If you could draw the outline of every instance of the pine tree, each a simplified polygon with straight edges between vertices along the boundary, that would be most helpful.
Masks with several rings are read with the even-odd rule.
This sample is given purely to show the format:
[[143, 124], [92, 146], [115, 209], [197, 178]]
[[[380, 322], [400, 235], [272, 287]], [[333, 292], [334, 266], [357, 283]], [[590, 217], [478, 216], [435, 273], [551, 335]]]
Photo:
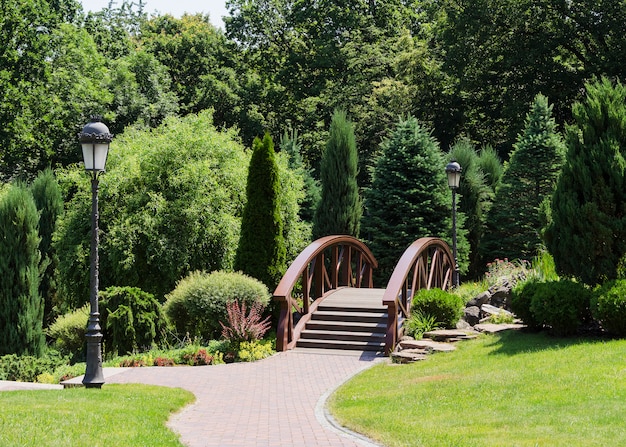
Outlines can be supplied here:
[[495, 200], [487, 221], [487, 229], [482, 246], [484, 258], [489, 261], [499, 258], [522, 259], [532, 259], [542, 246], [542, 229], [544, 222], [542, 218], [542, 203], [550, 199], [555, 187], [557, 179], [564, 161], [565, 145], [556, 128], [556, 124], [552, 114], [552, 107], [545, 96], [537, 95], [531, 109], [526, 118], [526, 124], [523, 133], [519, 135], [508, 164], [505, 169], [501, 185], [497, 191]]
[[253, 152], [250, 162], [247, 181], [247, 202], [244, 208], [241, 227], [241, 234], [235, 260], [235, 268], [263, 282], [271, 291], [275, 288], [285, 271], [286, 259], [286, 249], [283, 234], [283, 224], [279, 207], [279, 196], [280, 184], [273, 143], [271, 136], [267, 132], [263, 139], [255, 138], [253, 145]]
[[[445, 169], [447, 162], [437, 143], [429, 131], [419, 124], [416, 118], [410, 117], [400, 121], [389, 138], [381, 143], [381, 152], [372, 173], [372, 185], [365, 192], [365, 214], [363, 218], [363, 235], [379, 263], [376, 275], [377, 282], [388, 280], [401, 255], [411, 243], [422, 237], [436, 236], [451, 241], [451, 193], [448, 187]], [[467, 259], [467, 244], [464, 231], [460, 230], [458, 235], [460, 259]], [[459, 215], [458, 229], [463, 229], [463, 215]]]
[[618, 263], [626, 252], [626, 87], [618, 82], [614, 85], [607, 79], [586, 85], [587, 93], [585, 101], [574, 104], [572, 111], [575, 122], [566, 132], [567, 157], [551, 203], [551, 222], [546, 231], [546, 246], [553, 256], [559, 274], [575, 276], [591, 286], [616, 276]]
[[56, 266], [58, 263], [56, 255], [52, 247], [52, 238], [56, 225], [56, 221], [63, 209], [63, 200], [59, 186], [51, 169], [47, 169], [38, 175], [31, 185], [31, 190], [35, 203], [40, 215], [39, 222], [40, 250], [42, 259], [41, 264], [42, 275], [39, 289], [41, 297], [44, 301], [44, 325], [52, 323], [53, 318], [52, 311], [55, 299], [56, 291], [54, 280], [54, 274]]
[[11, 185], [0, 194], [0, 355], [14, 353], [20, 355], [25, 354], [39, 356], [42, 352], [45, 342], [42, 326], [43, 318], [43, 303], [39, 293], [39, 284], [40, 280], [39, 265], [40, 260], [38, 226], [39, 216], [31, 193], [24, 184]]
[[357, 183], [358, 167], [358, 159], [354, 129], [345, 112], [337, 109], [332, 116], [328, 140], [322, 157], [320, 174], [322, 187], [321, 199], [315, 211], [313, 226], [313, 235], [314, 239], [329, 235], [343, 234], [358, 237], [360, 221], [362, 213], [362, 204]]

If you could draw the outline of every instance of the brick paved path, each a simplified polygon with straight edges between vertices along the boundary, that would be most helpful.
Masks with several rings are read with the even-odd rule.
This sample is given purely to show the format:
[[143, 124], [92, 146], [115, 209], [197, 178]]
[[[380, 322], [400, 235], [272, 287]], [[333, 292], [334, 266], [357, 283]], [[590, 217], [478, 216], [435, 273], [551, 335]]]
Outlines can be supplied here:
[[196, 396], [196, 402], [171, 418], [168, 425], [181, 436], [182, 443], [190, 447], [228, 446], [251, 447], [350, 447], [375, 445], [364, 439], [350, 435], [334, 427], [324, 416], [323, 402], [331, 391], [346, 380], [381, 359], [366, 353], [336, 354], [294, 350], [282, 353], [258, 362], [198, 367], [150, 368], [132, 368], [107, 379], [107, 383], [140, 383], [179, 387], [189, 390]]

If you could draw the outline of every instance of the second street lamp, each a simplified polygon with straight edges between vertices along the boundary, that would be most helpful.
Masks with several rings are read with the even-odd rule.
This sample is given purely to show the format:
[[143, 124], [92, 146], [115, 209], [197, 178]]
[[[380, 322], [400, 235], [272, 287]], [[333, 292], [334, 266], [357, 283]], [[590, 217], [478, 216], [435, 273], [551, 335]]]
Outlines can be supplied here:
[[100, 388], [104, 383], [104, 377], [102, 367], [102, 352], [101, 348], [102, 336], [99, 318], [98, 296], [99, 282], [99, 258], [98, 253], [99, 235], [98, 220], [99, 216], [98, 203], [99, 174], [105, 171], [105, 166], [108, 154], [109, 146], [113, 136], [106, 125], [102, 123], [99, 117], [93, 117], [78, 136], [82, 147], [85, 169], [91, 173], [92, 195], [91, 235], [90, 272], [90, 316], [86, 336], [87, 346], [86, 371], [82, 383], [88, 388]]
[[460, 275], [458, 263], [457, 244], [456, 217], [456, 192], [460, 184], [461, 172], [462, 170], [460, 165], [456, 161], [452, 160], [446, 167], [446, 171], [448, 179], [448, 185], [452, 191], [452, 220], [453, 218], [452, 227], [453, 250], [454, 264], [453, 285], [456, 289], [460, 284]]

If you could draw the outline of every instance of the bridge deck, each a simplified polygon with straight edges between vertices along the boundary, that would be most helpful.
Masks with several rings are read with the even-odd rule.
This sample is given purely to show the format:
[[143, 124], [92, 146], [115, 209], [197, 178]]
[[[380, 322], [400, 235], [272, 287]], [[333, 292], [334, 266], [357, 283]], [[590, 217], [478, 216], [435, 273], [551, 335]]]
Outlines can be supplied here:
[[361, 307], [369, 309], [379, 308], [386, 311], [387, 307], [383, 305], [382, 301], [385, 289], [369, 288], [361, 288], [346, 287], [337, 289], [323, 300], [324, 305], [349, 308], [357, 308]]

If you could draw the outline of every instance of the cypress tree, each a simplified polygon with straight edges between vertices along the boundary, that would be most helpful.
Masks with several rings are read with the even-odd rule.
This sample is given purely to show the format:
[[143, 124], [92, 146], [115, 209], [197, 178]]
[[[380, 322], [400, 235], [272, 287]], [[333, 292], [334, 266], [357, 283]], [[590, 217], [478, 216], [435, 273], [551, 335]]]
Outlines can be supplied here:
[[39, 293], [39, 264], [40, 260], [38, 226], [39, 217], [32, 195], [26, 186], [21, 184], [13, 184], [0, 194], [0, 355], [14, 353], [20, 355], [41, 355], [45, 342], [42, 326], [43, 316], [43, 303]]
[[[496, 164], [492, 164], [495, 152], [490, 148], [484, 148], [479, 154], [472, 143], [466, 137], [455, 142], [450, 151], [450, 159], [456, 160], [462, 167], [462, 180], [459, 186], [458, 193], [461, 197], [458, 211], [465, 215], [465, 227], [470, 248], [469, 257], [468, 277], [477, 278], [483, 273], [483, 263], [479, 251], [480, 244], [484, 233], [487, 214], [493, 202], [494, 191], [488, 178], [498, 177], [501, 166], [500, 160], [495, 157]], [[491, 170], [489, 177], [483, 170], [483, 166]]]
[[63, 209], [63, 199], [59, 186], [51, 169], [47, 169], [39, 174], [31, 185], [31, 190], [35, 203], [40, 215], [39, 221], [40, 251], [42, 260], [41, 265], [42, 275], [39, 290], [44, 303], [44, 326], [51, 323], [55, 315], [52, 315], [56, 292], [54, 277], [55, 270], [58, 263], [56, 255], [52, 247], [52, 236], [56, 227], [56, 222]]
[[565, 157], [565, 145], [556, 128], [556, 124], [552, 114], [552, 107], [545, 96], [537, 95], [531, 109], [526, 118], [526, 124], [523, 133], [519, 135], [508, 164], [505, 169], [501, 185], [497, 191], [495, 200], [487, 221], [487, 229], [482, 247], [485, 259], [489, 261], [497, 258], [530, 259], [536, 255], [542, 244], [542, 229], [545, 223], [542, 217], [542, 204], [552, 196]]
[[279, 203], [280, 184], [273, 142], [270, 136], [267, 132], [263, 139], [255, 138], [253, 145], [253, 151], [249, 167], [246, 192], [247, 200], [242, 217], [241, 234], [235, 259], [235, 268], [261, 281], [271, 290], [276, 287], [285, 271], [286, 259], [286, 247], [283, 235], [283, 223], [280, 212]]
[[587, 93], [585, 101], [573, 104], [574, 124], [567, 129], [566, 135], [567, 155], [551, 204], [551, 222], [546, 231], [546, 244], [549, 252], [553, 255], [557, 270], [560, 274], [574, 276], [591, 285], [615, 278], [619, 261], [626, 253], [626, 87], [618, 82], [614, 86], [607, 78], [597, 82], [586, 85]]
[[320, 175], [322, 187], [321, 198], [315, 212], [313, 224], [313, 235], [314, 239], [329, 235], [343, 234], [358, 237], [362, 211], [362, 204], [357, 183], [358, 167], [358, 159], [354, 129], [345, 112], [337, 109], [332, 116], [329, 135], [322, 158]]
[[320, 200], [321, 195], [319, 182], [315, 180], [312, 174], [312, 170], [306, 168], [301, 155], [301, 145], [298, 140], [298, 136], [297, 131], [288, 132], [286, 130], [280, 142], [280, 147], [283, 152], [289, 155], [289, 167], [297, 173], [302, 176], [304, 182], [305, 198], [301, 203], [299, 215], [302, 220], [309, 223], [313, 221], [314, 214]]
[[[451, 193], [448, 187], [445, 169], [447, 162], [437, 143], [428, 130], [419, 124], [415, 117], [400, 120], [389, 138], [380, 143], [381, 153], [376, 161], [372, 174], [372, 185], [365, 192], [365, 214], [363, 218], [363, 234], [379, 263], [376, 275], [377, 282], [388, 280], [401, 255], [410, 244], [421, 237], [436, 236], [451, 241]], [[467, 259], [467, 246], [462, 215], [458, 214], [458, 246], [461, 259]]]

